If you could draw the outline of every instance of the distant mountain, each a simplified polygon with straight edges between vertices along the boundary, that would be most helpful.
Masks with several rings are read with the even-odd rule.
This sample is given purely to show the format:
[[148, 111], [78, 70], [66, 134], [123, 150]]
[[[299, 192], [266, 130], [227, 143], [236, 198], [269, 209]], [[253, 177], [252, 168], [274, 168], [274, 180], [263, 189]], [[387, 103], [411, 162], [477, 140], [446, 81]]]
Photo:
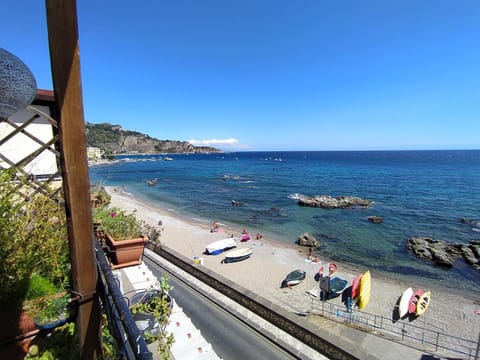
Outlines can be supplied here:
[[100, 148], [108, 154], [135, 153], [202, 153], [221, 152], [220, 150], [212, 147], [204, 147], [194, 146], [189, 143], [184, 141], [168, 140], [160, 140], [138, 132], [124, 129], [119, 125], [114, 125], [107, 123], [96, 124], [86, 123], [86, 132], [87, 146]]

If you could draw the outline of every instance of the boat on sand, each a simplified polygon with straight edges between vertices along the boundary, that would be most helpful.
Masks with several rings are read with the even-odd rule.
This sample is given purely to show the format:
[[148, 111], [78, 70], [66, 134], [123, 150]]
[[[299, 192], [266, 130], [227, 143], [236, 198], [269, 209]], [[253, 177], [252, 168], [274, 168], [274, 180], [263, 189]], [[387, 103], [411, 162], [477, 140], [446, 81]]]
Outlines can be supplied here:
[[427, 309], [430, 302], [430, 299], [431, 295], [430, 291], [425, 291], [420, 297], [417, 304], [416, 309], [416, 314], [419, 316], [424, 314]]
[[356, 275], [352, 282], [351, 298], [356, 300], [359, 294], [359, 288], [360, 280], [362, 276], [362, 274], [357, 274], [359, 275]]
[[414, 291], [413, 294], [410, 299], [408, 306], [408, 313], [411, 314], [416, 314], [417, 305], [419, 300], [423, 293], [424, 292], [420, 289], [418, 289]]
[[249, 247], [245, 248], [241, 248], [229, 251], [229, 252], [225, 254], [225, 258], [224, 262], [226, 263], [235, 262], [241, 261], [249, 258], [252, 254], [253, 253], [253, 249]]
[[221, 239], [223, 240], [218, 240], [206, 246], [206, 251], [205, 253], [209, 255], [217, 255], [225, 251], [236, 247], [236, 245], [235, 238], [231, 237], [232, 238]]
[[346, 289], [348, 282], [348, 281], [335, 276], [329, 280], [329, 289], [327, 293], [325, 295], [325, 299], [329, 299], [334, 298], [340, 295]]
[[357, 304], [359, 309], [362, 310], [366, 307], [369, 302], [370, 298], [371, 286], [371, 276], [369, 271], [366, 271], [362, 276], [360, 280], [359, 289], [358, 303]]
[[299, 284], [300, 282], [304, 280], [306, 276], [306, 272], [302, 270], [297, 269], [289, 273], [283, 281], [281, 286], [282, 288], [287, 287], [288, 287]]
[[409, 308], [409, 304], [413, 294], [414, 293], [412, 288], [410, 287], [409, 287], [402, 293], [398, 307], [399, 315], [400, 319], [401, 318], [405, 317], [408, 313]]

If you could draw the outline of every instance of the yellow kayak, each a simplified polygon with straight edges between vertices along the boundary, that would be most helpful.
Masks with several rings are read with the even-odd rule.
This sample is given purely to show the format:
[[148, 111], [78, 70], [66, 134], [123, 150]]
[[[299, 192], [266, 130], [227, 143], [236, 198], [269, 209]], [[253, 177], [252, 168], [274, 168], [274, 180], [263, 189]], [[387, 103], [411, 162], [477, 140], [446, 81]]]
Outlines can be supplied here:
[[359, 290], [358, 303], [358, 307], [361, 311], [362, 310], [366, 307], [370, 299], [371, 283], [371, 276], [369, 270], [362, 275], [362, 276], [360, 280]]
[[421, 295], [417, 303], [416, 308], [416, 314], [419, 316], [424, 314], [429, 304], [431, 295], [430, 291], [427, 291]]

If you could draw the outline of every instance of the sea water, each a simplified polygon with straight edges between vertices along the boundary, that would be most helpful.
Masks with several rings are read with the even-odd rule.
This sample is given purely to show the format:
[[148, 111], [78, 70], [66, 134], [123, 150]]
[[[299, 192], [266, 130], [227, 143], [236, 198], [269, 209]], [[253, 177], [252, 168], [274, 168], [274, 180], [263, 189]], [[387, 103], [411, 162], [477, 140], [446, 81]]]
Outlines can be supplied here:
[[[472, 240], [480, 240], [480, 228], [461, 222], [462, 218], [480, 221], [480, 150], [459, 150], [455, 151], [329, 151], [307, 152], [244, 152], [213, 154], [168, 154], [174, 161], [163, 161], [164, 155], [121, 156], [116, 164], [90, 167], [90, 179], [92, 183], [121, 187], [138, 198], [187, 216], [210, 223], [214, 220], [241, 228], [246, 228], [252, 233], [262, 232], [285, 242], [294, 243], [303, 232], [314, 234], [321, 244], [316, 252], [339, 262], [351, 263], [362, 268], [413, 281], [417, 279], [468, 292], [479, 292], [480, 272], [459, 259], [453, 269], [446, 269], [419, 259], [406, 250], [407, 239], [418, 236], [428, 236], [451, 243], [467, 244]], [[300, 207], [297, 200], [300, 195], [356, 196], [374, 201], [370, 208], [331, 209]], [[373, 215], [383, 217], [383, 224], [373, 224], [366, 219]], [[147, 180], [158, 178], [156, 185], [148, 186]]]

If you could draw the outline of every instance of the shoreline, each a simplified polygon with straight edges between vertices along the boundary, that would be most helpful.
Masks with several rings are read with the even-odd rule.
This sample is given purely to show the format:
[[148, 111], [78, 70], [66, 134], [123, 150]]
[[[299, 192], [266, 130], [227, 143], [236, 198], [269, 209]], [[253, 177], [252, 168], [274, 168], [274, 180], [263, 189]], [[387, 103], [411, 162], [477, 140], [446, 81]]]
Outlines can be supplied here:
[[[163, 230], [160, 240], [162, 244], [193, 260], [194, 256], [203, 257], [205, 267], [258, 294], [276, 303], [288, 311], [304, 312], [311, 308], [313, 296], [309, 294], [310, 290], [318, 290], [318, 284], [313, 277], [322, 265], [306, 261], [308, 248], [279, 241], [269, 237], [258, 240], [253, 239], [247, 242], [237, 241], [237, 248], [250, 247], [255, 251], [250, 259], [236, 263], [222, 264], [223, 255], [204, 255], [205, 246], [210, 243], [233, 235], [240, 239], [241, 230], [224, 224], [220, 228], [224, 231], [213, 233], [209, 232], [215, 219], [190, 218], [179, 213], [148, 202], [123, 191], [114, 191], [114, 186], [104, 187], [112, 198], [110, 206], [117, 206], [130, 212], [136, 210], [136, 217], [156, 227], [161, 220]], [[420, 280], [415, 284], [411, 284], [401, 279], [391, 278], [372, 271], [372, 290], [370, 302], [364, 311], [391, 319], [393, 311], [399, 297], [409, 285], [415, 288], [421, 285], [432, 292], [432, 300], [426, 314], [414, 320], [420, 325], [428, 322], [442, 332], [475, 341], [480, 329], [480, 316], [474, 313], [480, 309], [480, 300], [472, 294], [453, 294], [451, 290], [432, 285]], [[304, 281], [291, 288], [279, 288], [287, 273], [297, 268], [306, 271], [307, 275]], [[339, 276], [350, 283], [356, 275], [370, 269], [337, 262]], [[328, 301], [342, 306], [340, 296]], [[321, 264], [330, 260], [320, 255]]]

